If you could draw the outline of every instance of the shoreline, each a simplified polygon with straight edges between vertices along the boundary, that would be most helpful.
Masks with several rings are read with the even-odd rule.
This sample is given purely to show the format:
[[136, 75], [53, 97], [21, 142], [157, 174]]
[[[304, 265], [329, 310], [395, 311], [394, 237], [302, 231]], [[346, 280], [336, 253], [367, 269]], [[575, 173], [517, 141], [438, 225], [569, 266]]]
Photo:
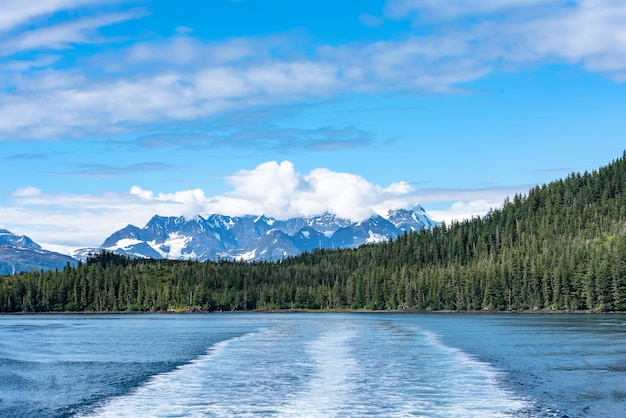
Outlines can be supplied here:
[[0, 317], [12, 315], [20, 316], [39, 315], [133, 315], [147, 314], [178, 315], [203, 314], [279, 313], [326, 313], [330, 314], [337, 313], [399, 314], [473, 314], [477, 315], [486, 314], [589, 314], [625, 314], [626, 311], [571, 310], [551, 309], [531, 309], [509, 310], [490, 310], [486, 309], [478, 310], [427, 310], [399, 309], [395, 310], [351, 309], [270, 309], [210, 311], [192, 309], [180, 310], [142, 311], [63, 311], [19, 312], [0, 312]]

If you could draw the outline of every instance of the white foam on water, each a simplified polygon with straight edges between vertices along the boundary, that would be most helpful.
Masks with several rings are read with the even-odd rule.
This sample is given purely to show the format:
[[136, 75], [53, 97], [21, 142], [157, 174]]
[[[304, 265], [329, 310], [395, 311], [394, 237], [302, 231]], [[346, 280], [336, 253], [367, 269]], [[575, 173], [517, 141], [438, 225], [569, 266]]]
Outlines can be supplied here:
[[460, 417], [507, 417], [518, 416], [529, 410], [533, 404], [531, 400], [522, 398], [503, 386], [502, 382], [503, 374], [489, 364], [478, 360], [459, 349], [445, 345], [436, 334], [423, 330], [427, 342], [439, 356], [438, 361], [433, 362], [433, 368], [428, 372], [430, 379], [431, 386], [423, 388], [430, 396], [415, 403], [407, 402], [405, 408], [415, 416]]
[[518, 396], [502, 384], [503, 375], [491, 365], [476, 359], [461, 350], [447, 346], [435, 334], [419, 329], [377, 328], [375, 322], [330, 320], [319, 321], [291, 320], [281, 324], [215, 344], [207, 353], [172, 371], [154, 376], [147, 382], [126, 395], [110, 399], [86, 417], [225, 417], [229, 416], [342, 417], [348, 416], [421, 417], [516, 417], [529, 410], [531, 403]]
[[231, 384], [229, 376], [222, 376], [213, 383], [206, 380], [216, 377], [211, 372], [211, 364], [218, 363], [223, 368], [228, 365], [229, 361], [228, 351], [233, 344], [252, 340], [255, 334], [247, 334], [242, 336], [220, 342], [211, 347], [206, 354], [201, 356], [187, 364], [181, 366], [170, 372], [153, 376], [150, 380], [127, 395], [110, 399], [92, 413], [78, 416], [107, 418], [114, 417], [202, 417], [213, 416], [210, 399], [206, 399], [206, 393], [211, 384], [227, 386]]
[[340, 327], [323, 332], [319, 337], [308, 344], [307, 352], [313, 372], [307, 383], [303, 386], [301, 391], [290, 395], [287, 404], [283, 406], [277, 411], [280, 416], [317, 417], [327, 417], [334, 416], [340, 413], [345, 417], [346, 401], [354, 397], [354, 395], [360, 388], [357, 382], [360, 375], [360, 370], [351, 348], [355, 341], [357, 334], [352, 330]]

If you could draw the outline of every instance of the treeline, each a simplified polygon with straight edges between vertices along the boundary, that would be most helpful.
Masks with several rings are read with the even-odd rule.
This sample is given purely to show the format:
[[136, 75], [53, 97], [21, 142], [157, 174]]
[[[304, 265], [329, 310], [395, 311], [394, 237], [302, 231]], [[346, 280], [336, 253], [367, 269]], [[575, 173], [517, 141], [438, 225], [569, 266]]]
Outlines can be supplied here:
[[381, 244], [369, 245], [353, 250], [323, 250], [304, 254], [275, 263], [207, 262], [133, 259], [110, 253], [98, 254], [76, 267], [67, 266], [63, 270], [33, 272], [0, 278], [0, 312], [80, 311], [241, 310], [264, 309], [364, 309], [479, 310], [559, 309], [613, 311], [626, 311], [626, 156], [622, 158], [592, 173], [576, 174], [506, 200], [503, 207], [487, 216], [408, 234]]

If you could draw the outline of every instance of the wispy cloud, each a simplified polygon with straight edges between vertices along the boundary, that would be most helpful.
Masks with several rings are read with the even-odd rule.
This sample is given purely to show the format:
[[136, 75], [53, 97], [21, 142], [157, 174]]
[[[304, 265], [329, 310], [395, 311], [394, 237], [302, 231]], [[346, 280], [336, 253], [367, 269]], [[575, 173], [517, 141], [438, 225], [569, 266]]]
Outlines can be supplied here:
[[381, 26], [384, 22], [381, 18], [368, 13], [364, 13], [359, 16], [359, 22], [362, 24], [367, 27], [377, 27]]
[[123, 13], [111, 13], [95, 17], [84, 18], [66, 23], [62, 23], [24, 32], [14, 36], [3, 42], [0, 42], [0, 55], [10, 55], [18, 52], [39, 49], [57, 50], [58, 49], [66, 49], [75, 44], [96, 43], [102, 41], [96, 33], [97, 29], [127, 20], [145, 16], [145, 12], [137, 10]]
[[30, 22], [33, 20], [56, 13], [60, 11], [75, 9], [90, 5], [107, 3], [105, 0], [57, 0], [37, 1], [5, 0], [2, 5], [3, 12], [0, 15], [0, 32], [6, 32]]
[[226, 148], [233, 148], [246, 147], [263, 151], [320, 151], [354, 149], [369, 145], [373, 140], [373, 134], [350, 126], [340, 128], [330, 127], [323, 127], [314, 129], [292, 128], [270, 128], [248, 129], [240, 131], [224, 133], [219, 132], [211, 133], [160, 133], [141, 136], [132, 141], [108, 141], [112, 144], [131, 145], [146, 148], [182, 148], [191, 147], [195, 149]]
[[165, 170], [169, 170], [179, 168], [179, 166], [171, 164], [158, 162], [149, 162], [145, 163], [138, 163], [125, 166], [116, 166], [101, 164], [82, 164], [80, 169], [72, 171], [68, 171], [60, 174], [68, 176], [92, 178], [99, 178], [120, 177], [135, 172], [161, 172]]
[[553, 167], [555, 168], [546, 168], [542, 169], [534, 170], [535, 172], [546, 173], [564, 173], [566, 174], [571, 173], [576, 171], [575, 169], [571, 168], [567, 168], [563, 167], [559, 168]]
[[[49, 54], [45, 55], [40, 55], [31, 59], [13, 60], [7, 60], [3, 62], [0, 62], [0, 72], [11, 74], [18, 72], [28, 71], [32, 69], [48, 67], [50, 66], [61, 58], [59, 54]], [[6, 81], [2, 84], [6, 84]]]
[[[44, 139], [57, 136], [80, 137], [92, 135], [97, 132], [106, 135], [132, 131], [137, 127], [169, 121], [185, 122], [227, 111], [253, 107], [265, 104], [287, 103], [294, 99], [331, 92], [336, 81], [334, 74], [335, 69], [327, 64], [307, 61], [293, 62], [275, 62], [248, 68], [207, 68], [191, 74], [169, 71], [133, 78], [124, 78], [102, 81], [87, 80], [87, 74], [59, 73], [57, 78], [47, 73], [35, 76], [33, 80], [21, 80], [15, 87], [20, 91], [0, 97], [0, 137], [17, 136], [21, 138]], [[39, 86], [38, 90], [32, 89], [35, 85]], [[72, 85], [62, 85], [71, 81]]]
[[16, 161], [23, 160], [44, 160], [49, 158], [49, 154], [37, 153], [32, 153], [28, 154], [16, 154], [3, 157], [3, 159], [8, 160], [12, 160]]
[[497, 186], [474, 188], [455, 189], [431, 188], [416, 189], [416, 193], [420, 196], [420, 202], [428, 203], [433, 202], [450, 202], [461, 201], [468, 202], [477, 200], [490, 201], [496, 201], [498, 205], [502, 204], [507, 196], [513, 197], [516, 194], [526, 194], [535, 184], [529, 185], [519, 185]]
[[[240, 38], [217, 42], [204, 42], [191, 34], [112, 48], [81, 61], [81, 66], [64, 68], [40, 67], [42, 60], [29, 59], [23, 65], [31, 68], [31, 72], [19, 76], [10, 70], [16, 63], [0, 65], [5, 72], [4, 93], [0, 98], [0, 138], [37, 139], [78, 138], [161, 131], [157, 128], [167, 123], [182, 128], [192, 121], [201, 121], [230, 112], [254, 111], [262, 106], [274, 106], [330, 99], [353, 93], [426, 92], [430, 94], [465, 92], [464, 85], [501, 69], [511, 70], [550, 63], [573, 65], [587, 71], [598, 72], [619, 82], [626, 77], [626, 3], [615, 0], [514, 0], [475, 2], [455, 0], [449, 2], [389, 0], [383, 19], [411, 19], [417, 27], [414, 34], [375, 42], [338, 45], [317, 45], [293, 32], [258, 38]], [[144, 13], [135, 9], [128, 11], [103, 11], [92, 16], [36, 26], [32, 31], [16, 35], [0, 44], [0, 51], [10, 52], [26, 48], [63, 48], [85, 42], [98, 42], [98, 27], [139, 17]], [[101, 2], [59, 2], [52, 11], [38, 9], [7, 19], [3, 27], [13, 28], [34, 16], [52, 13], [65, 3], [78, 7]], [[357, 142], [324, 143], [313, 141], [301, 132], [292, 144], [316, 146], [348, 146]], [[423, 23], [429, 28], [427, 34], [419, 28]]]
[[545, 12], [546, 8], [564, 7], [570, 2], [566, 0], [483, 0], [479, 2], [470, 0], [449, 0], [445, 2], [434, 0], [389, 0], [385, 5], [385, 15], [391, 18], [400, 19], [411, 18], [419, 21], [446, 20], [452, 20], [468, 16], [490, 16], [503, 12], [538, 11]]
[[487, 214], [490, 210], [501, 208], [504, 202], [507, 197], [511, 198], [516, 194], [524, 195], [535, 185], [511, 185], [507, 186], [498, 186], [478, 188], [462, 189], [443, 189], [439, 188], [421, 189], [415, 190], [421, 204], [427, 208], [428, 213], [434, 220], [443, 221], [449, 224], [454, 221], [459, 221], [469, 219], [473, 217], [481, 217]]
[[0, 56], [6, 56], [25, 51], [40, 50], [53, 50], [66, 49], [78, 44], [96, 43], [104, 41], [97, 31], [101, 28], [122, 22], [146, 16], [148, 12], [144, 9], [137, 8], [124, 11], [110, 11], [111, 7], [123, 1], [85, 0], [50, 0], [42, 2], [28, 2], [16, 0], [8, 0], [3, 3], [3, 12], [0, 18], [0, 31], [3, 35], [0, 44]]
[[626, 4], [619, 0], [490, 0], [478, 2], [465, 0], [438, 1], [390, 0], [386, 6], [387, 16], [398, 19], [411, 18], [417, 22], [445, 22], [445, 37], [459, 39], [463, 32], [472, 45], [471, 52], [497, 69], [499, 62], [507, 65], [522, 64], [537, 64], [552, 62], [579, 65], [587, 71], [602, 73], [606, 76], [619, 81], [624, 80], [626, 62]]

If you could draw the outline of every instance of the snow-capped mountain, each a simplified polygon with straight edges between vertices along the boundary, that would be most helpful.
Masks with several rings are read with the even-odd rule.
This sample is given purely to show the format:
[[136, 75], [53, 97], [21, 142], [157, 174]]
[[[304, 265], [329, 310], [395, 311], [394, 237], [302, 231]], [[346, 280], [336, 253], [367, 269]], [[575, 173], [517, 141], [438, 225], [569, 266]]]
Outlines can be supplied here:
[[424, 228], [431, 228], [438, 224], [429, 218], [421, 206], [417, 205], [411, 209], [390, 210], [385, 216], [375, 215], [361, 222], [355, 222], [327, 213], [322, 215], [279, 220], [264, 216], [246, 216], [236, 217], [214, 214], [207, 217], [197, 216], [191, 219], [155, 216], [142, 228], [130, 225], [116, 232], [103, 242], [101, 249], [135, 257], [180, 259], [215, 260], [221, 259], [251, 261], [256, 260], [276, 260], [320, 248], [354, 248], [363, 244], [380, 242], [397, 236], [406, 231], [414, 231]]
[[425, 228], [429, 229], [440, 224], [430, 219], [423, 208], [419, 205], [415, 205], [412, 210], [402, 209], [393, 209], [388, 211], [386, 218], [398, 228], [404, 231], [416, 231]]
[[30, 248], [37, 249], [41, 249], [41, 247], [33, 241], [33, 240], [26, 236], [18, 236], [5, 229], [0, 229], [0, 245], [10, 245], [18, 247]]
[[66, 255], [54, 252], [43, 250], [40, 246], [27, 236], [18, 236], [5, 229], [0, 229], [0, 275], [7, 275], [35, 270], [43, 270], [62, 269], [68, 262], [72, 265], [76, 265], [76, 260]]

